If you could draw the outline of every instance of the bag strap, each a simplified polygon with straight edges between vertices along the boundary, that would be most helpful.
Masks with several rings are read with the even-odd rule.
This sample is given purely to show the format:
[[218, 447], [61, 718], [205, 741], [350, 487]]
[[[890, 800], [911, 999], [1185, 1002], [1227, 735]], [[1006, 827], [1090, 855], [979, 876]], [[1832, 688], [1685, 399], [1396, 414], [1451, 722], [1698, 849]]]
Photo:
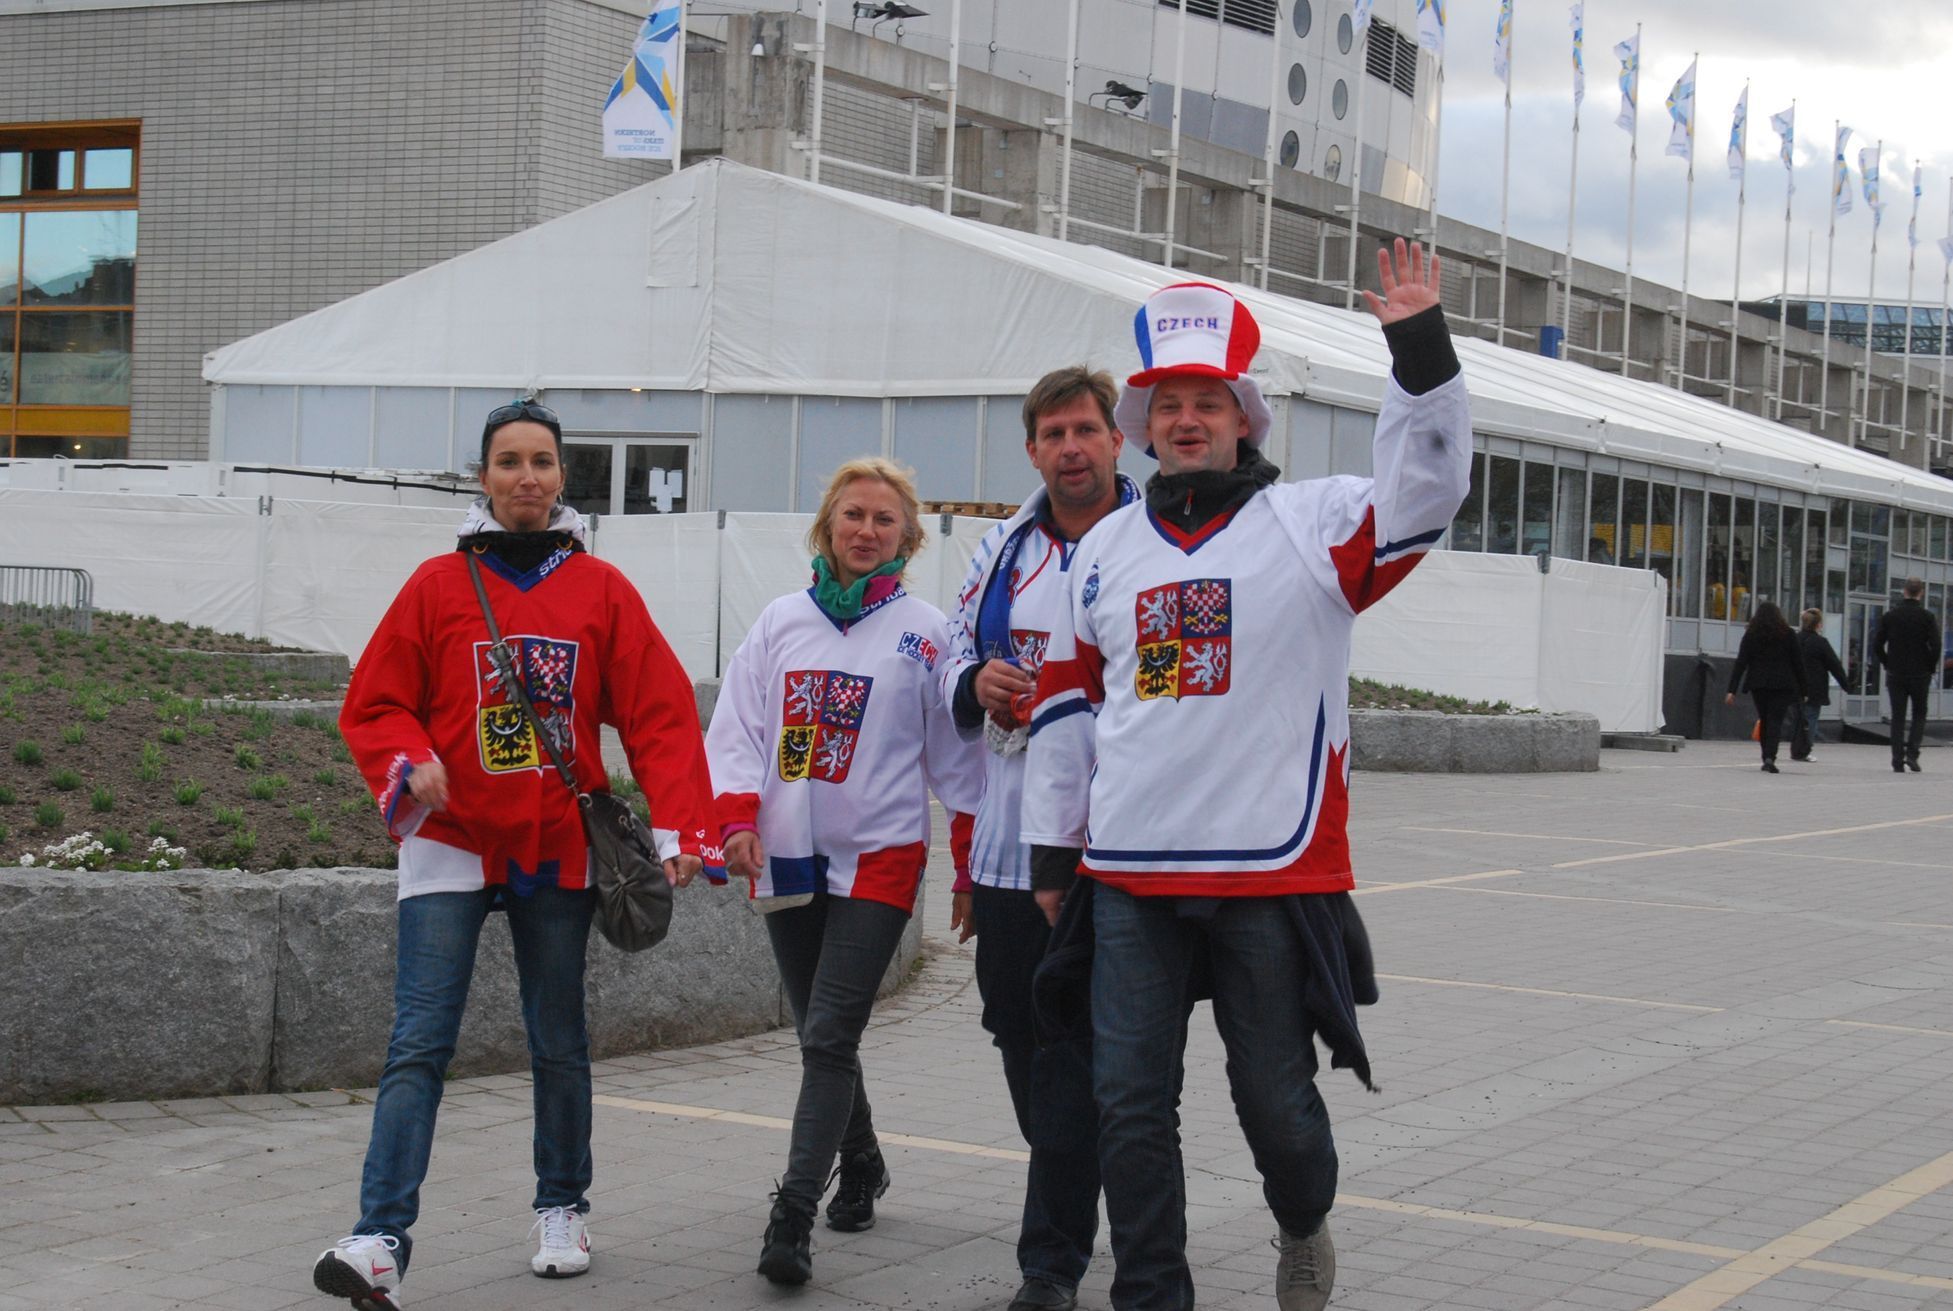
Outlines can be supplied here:
[[501, 633], [488, 598], [478, 559], [474, 551], [470, 549], [464, 552], [479, 604], [491, 638], [489, 657], [515, 700], [537, 740], [548, 756], [565, 785], [581, 804], [584, 796], [573, 775], [560, 756], [553, 741], [544, 728], [522, 681], [515, 670], [511, 652]]

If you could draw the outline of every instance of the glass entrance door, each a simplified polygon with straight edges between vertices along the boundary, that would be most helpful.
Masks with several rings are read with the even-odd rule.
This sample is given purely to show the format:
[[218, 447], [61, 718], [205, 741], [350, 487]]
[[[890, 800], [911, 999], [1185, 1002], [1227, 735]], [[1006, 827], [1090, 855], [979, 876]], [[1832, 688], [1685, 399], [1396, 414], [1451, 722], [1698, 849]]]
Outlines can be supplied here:
[[564, 438], [565, 501], [584, 514], [683, 513], [690, 507], [694, 437], [598, 436], [574, 433]]
[[1868, 599], [1853, 599], [1849, 601], [1839, 654], [1845, 665], [1848, 678], [1856, 692], [1845, 694], [1845, 719], [1855, 722], [1875, 722], [1883, 717], [1881, 672], [1873, 656], [1877, 625], [1884, 607], [1882, 602]]

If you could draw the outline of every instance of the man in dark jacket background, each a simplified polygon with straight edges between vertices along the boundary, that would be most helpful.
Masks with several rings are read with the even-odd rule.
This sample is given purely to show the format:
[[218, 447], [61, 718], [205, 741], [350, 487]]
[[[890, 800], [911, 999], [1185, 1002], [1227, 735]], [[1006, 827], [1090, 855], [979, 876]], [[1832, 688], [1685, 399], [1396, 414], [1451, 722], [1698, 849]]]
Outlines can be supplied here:
[[1793, 727], [1791, 758], [1797, 762], [1814, 759], [1813, 749], [1819, 737], [1819, 720], [1822, 709], [1829, 704], [1829, 682], [1834, 679], [1843, 690], [1851, 691], [1848, 675], [1835, 650], [1822, 634], [1823, 612], [1815, 607], [1802, 611], [1800, 628], [1795, 637], [1804, 672], [1804, 691], [1798, 711], [1800, 717]]
[[1927, 690], [1941, 659], [1941, 635], [1939, 621], [1923, 606], [1924, 580], [1913, 576], [1904, 581], [1902, 599], [1884, 613], [1879, 625], [1873, 654], [1886, 673], [1891, 712], [1892, 769], [1896, 772], [1920, 772], [1919, 753], [1923, 738]]

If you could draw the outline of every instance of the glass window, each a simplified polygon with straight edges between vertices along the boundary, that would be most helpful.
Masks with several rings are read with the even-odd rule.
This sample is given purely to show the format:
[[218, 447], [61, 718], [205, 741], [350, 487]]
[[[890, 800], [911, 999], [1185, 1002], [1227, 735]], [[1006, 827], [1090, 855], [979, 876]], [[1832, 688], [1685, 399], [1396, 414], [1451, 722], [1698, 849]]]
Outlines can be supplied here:
[[1300, 63], [1291, 64], [1287, 77], [1287, 92], [1292, 104], [1300, 105], [1306, 96], [1307, 84], [1306, 71]]
[[1773, 503], [1760, 503], [1757, 508], [1757, 544], [1755, 578], [1755, 595], [1757, 600], [1769, 600], [1782, 607], [1783, 603], [1777, 587], [1777, 570], [1779, 546], [1779, 525], [1780, 507]]
[[1851, 511], [1851, 503], [1842, 499], [1832, 499], [1830, 503], [1830, 529], [1829, 544], [1842, 547], [1848, 545], [1849, 519]]
[[1707, 497], [1708, 524], [1705, 540], [1705, 579], [1703, 613], [1706, 618], [1724, 620], [1730, 618], [1728, 588], [1732, 519], [1731, 497], [1724, 493], [1712, 493]]
[[1293, 167], [1297, 164], [1299, 157], [1299, 137], [1297, 133], [1291, 130], [1285, 134], [1280, 147], [1280, 163], [1286, 167]]
[[1531, 461], [1524, 463], [1523, 508], [1521, 543], [1520, 553], [1537, 556], [1550, 554], [1555, 470], [1549, 465]]
[[27, 305], [125, 305], [133, 303], [137, 216], [135, 210], [33, 212], [26, 215], [23, 303]]
[[1616, 564], [1619, 477], [1615, 475], [1596, 473], [1590, 477], [1587, 561], [1610, 565]]
[[1932, 516], [1930, 524], [1930, 555], [1932, 559], [1944, 561], [1948, 558], [1948, 520], [1941, 516]]
[[1451, 529], [1450, 549], [1463, 551], [1482, 551], [1484, 547], [1484, 455], [1475, 453], [1472, 457], [1469, 490], [1453, 521]]
[[1826, 511], [1816, 508], [1808, 508], [1804, 576], [1806, 605], [1829, 611], [1834, 608], [1826, 603], [1824, 583], [1826, 556]]
[[[17, 316], [10, 314], [0, 314], [0, 405], [10, 405], [14, 398], [15, 339]], [[6, 438], [0, 434], [0, 454], [4, 454], [6, 447]]]
[[1346, 116], [1349, 106], [1349, 91], [1345, 80], [1337, 78], [1332, 91], [1332, 111], [1336, 119], [1341, 120]]
[[625, 447], [625, 476], [623, 512], [627, 514], [648, 513], [684, 513], [687, 507], [689, 448], [682, 445], [655, 445], [643, 443], [631, 443]]
[[1754, 596], [1754, 579], [1756, 502], [1739, 496], [1735, 501], [1731, 536], [1730, 619], [1736, 622], [1747, 622], [1751, 615]]
[[1342, 160], [1342, 153], [1338, 144], [1330, 144], [1325, 157], [1324, 176], [1328, 181], [1334, 181], [1338, 179]]
[[1786, 617], [1794, 622], [1803, 605], [1801, 598], [1801, 586], [1803, 579], [1803, 544], [1804, 512], [1801, 507], [1787, 506], [1783, 509], [1779, 580]]
[[1583, 558], [1586, 497], [1586, 473], [1583, 469], [1562, 467], [1558, 471], [1559, 484], [1555, 507], [1552, 554], [1561, 558], [1577, 561]]
[[20, 151], [0, 150], [0, 197], [16, 197], [21, 194], [23, 185], [23, 157]]
[[134, 150], [127, 148], [87, 149], [83, 155], [83, 185], [85, 190], [128, 190], [134, 185]]
[[1490, 456], [1487, 551], [1498, 553], [1517, 553], [1521, 464], [1518, 459], [1496, 456]]
[[1625, 567], [1647, 568], [1648, 482], [1637, 478], [1622, 478], [1621, 543], [1617, 563]]
[[0, 213], [0, 309], [10, 308], [18, 302], [18, 264], [21, 215], [17, 213]]
[[75, 151], [47, 148], [28, 150], [25, 154], [25, 192], [30, 193], [74, 190], [75, 183]]
[[1876, 537], [1889, 539], [1891, 534], [1892, 518], [1892, 507], [1884, 505], [1875, 504], [1870, 507], [1871, 521], [1870, 532]]
[[1683, 489], [1680, 494], [1681, 508], [1675, 554], [1681, 569], [1679, 583], [1673, 590], [1675, 613], [1684, 618], [1700, 618], [1702, 597], [1704, 493], [1697, 489]]
[[1339, 17], [1336, 40], [1339, 51], [1347, 55], [1352, 48], [1354, 32], [1352, 18], [1346, 13]]
[[1292, 12], [1292, 22], [1296, 37], [1307, 37], [1312, 27], [1312, 0], [1295, 0]]
[[1826, 599], [1823, 608], [1828, 613], [1842, 613], [1845, 607], [1846, 585], [1846, 573], [1842, 570], [1826, 570]]
[[1909, 517], [1909, 529], [1910, 555], [1924, 560], [1929, 554], [1930, 517], [1922, 512], [1914, 512]]
[[1670, 582], [1671, 607], [1673, 603], [1674, 581], [1676, 490], [1673, 486], [1656, 483], [1650, 488], [1650, 505], [1647, 536], [1648, 550], [1647, 567], [1657, 572]]
[[20, 359], [20, 401], [24, 404], [123, 406], [129, 405], [131, 315], [125, 312], [24, 312], [19, 319]]

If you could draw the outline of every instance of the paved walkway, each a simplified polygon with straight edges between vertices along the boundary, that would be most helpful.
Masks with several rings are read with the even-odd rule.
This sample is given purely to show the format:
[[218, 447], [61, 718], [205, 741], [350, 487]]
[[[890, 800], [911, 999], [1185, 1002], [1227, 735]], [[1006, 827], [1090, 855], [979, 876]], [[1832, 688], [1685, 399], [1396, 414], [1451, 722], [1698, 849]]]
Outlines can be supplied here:
[[[1761, 776], [1749, 744], [1694, 744], [1676, 756], [1607, 751], [1599, 775], [1483, 777], [1358, 775], [1353, 800], [1361, 905], [1377, 945], [1385, 998], [1363, 1018], [1383, 1094], [1369, 1096], [1343, 1071], [1324, 1077], [1343, 1158], [1338, 1309], [1579, 1308], [1668, 1311], [1953, 1308], [1953, 758], [1927, 752], [1927, 774], [1894, 777], [1882, 747], [1823, 747], [1815, 764]], [[407, 1292], [414, 1311], [499, 1311], [504, 1308], [1001, 1308], [1015, 1285], [1012, 1242], [1023, 1165], [997, 1062], [981, 1034], [967, 951], [947, 942], [941, 892], [929, 906], [933, 950], [916, 984], [879, 1011], [863, 1052], [896, 1181], [874, 1231], [849, 1237], [816, 1229], [816, 1283], [798, 1294], [778, 1293], [750, 1272], [797, 1082], [797, 1052], [781, 1034], [599, 1065], [593, 1273], [561, 1284], [528, 1275], [529, 1119], [526, 1078], [460, 1079], [450, 1086]], [[310, 1261], [349, 1222], [368, 1123], [367, 1091], [0, 1111], [0, 1310], [330, 1306], [309, 1288]], [[1272, 1229], [1224, 1087], [1219, 1046], [1204, 1007], [1195, 1019], [1184, 1114], [1192, 1251], [1203, 1307], [1272, 1307]], [[1081, 1304], [1105, 1309], [1110, 1258], [1100, 1251]]]

